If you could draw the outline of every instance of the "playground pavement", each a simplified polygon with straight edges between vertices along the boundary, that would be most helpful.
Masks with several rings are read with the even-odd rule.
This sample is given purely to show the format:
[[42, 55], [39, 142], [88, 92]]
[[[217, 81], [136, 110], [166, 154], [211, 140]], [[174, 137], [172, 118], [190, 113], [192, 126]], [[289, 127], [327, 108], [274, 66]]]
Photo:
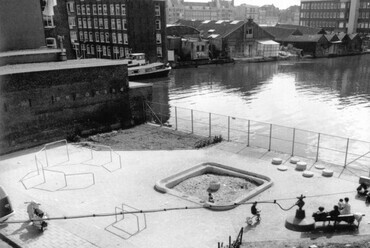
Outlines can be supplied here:
[[[363, 199], [357, 198], [355, 189], [358, 185], [358, 175], [352, 171], [331, 165], [324, 165], [334, 171], [334, 177], [322, 177], [321, 170], [315, 169], [314, 162], [302, 158], [314, 174], [313, 178], [304, 178], [289, 161], [289, 155], [270, 152], [231, 142], [223, 142], [212, 147], [195, 150], [148, 151], [116, 151], [110, 160], [110, 152], [104, 149], [97, 149], [92, 152], [84, 146], [68, 145], [68, 160], [64, 146], [54, 147], [37, 155], [39, 171], [44, 166], [45, 183], [41, 172], [37, 173], [35, 155], [41, 148], [35, 148], [6, 155], [0, 158], [0, 183], [7, 191], [16, 213], [8, 221], [27, 220], [26, 202], [32, 200], [38, 201], [49, 217], [73, 216], [112, 213], [116, 210], [121, 211], [166, 209], [180, 207], [194, 207], [198, 205], [183, 198], [161, 193], [153, 189], [156, 181], [204, 162], [214, 162], [269, 176], [272, 180], [274, 185], [249, 201], [269, 201], [276, 200], [284, 208], [290, 208], [301, 194], [306, 195], [304, 208], [308, 217], [321, 206], [330, 211], [340, 198], [349, 197], [353, 212], [366, 213], [358, 230], [341, 231], [337, 233], [314, 232], [304, 233], [290, 231], [284, 227], [285, 219], [295, 213], [296, 206], [288, 211], [284, 211], [275, 204], [259, 204], [262, 214], [262, 222], [256, 225], [248, 226], [244, 220], [250, 215], [250, 205], [242, 205], [227, 211], [213, 211], [206, 209], [164, 211], [142, 214], [129, 214], [118, 216], [56, 220], [50, 220], [47, 230], [41, 233], [28, 223], [6, 224], [0, 225], [0, 235], [19, 247], [114, 247], [141, 248], [148, 247], [157, 248], [217, 247], [219, 242], [227, 245], [230, 234], [233, 240], [244, 226], [243, 243], [251, 242], [281, 240], [311, 240], [313, 245], [317, 240], [329, 240], [337, 235], [346, 236], [350, 239], [357, 236], [370, 235], [369, 210]], [[280, 157], [289, 169], [281, 172], [271, 162], [271, 158]]]

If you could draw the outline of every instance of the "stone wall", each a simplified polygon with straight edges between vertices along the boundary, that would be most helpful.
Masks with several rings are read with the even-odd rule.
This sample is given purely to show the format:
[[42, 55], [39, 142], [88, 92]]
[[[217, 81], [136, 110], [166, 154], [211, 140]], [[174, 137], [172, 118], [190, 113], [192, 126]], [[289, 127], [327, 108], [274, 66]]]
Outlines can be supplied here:
[[[129, 98], [129, 89], [126, 66], [122, 65], [102, 66], [69, 69], [40, 71], [0, 75], [0, 154], [2, 154], [75, 135], [86, 134], [99, 131], [108, 131], [113, 127], [121, 127], [133, 125], [133, 119], [140, 123], [140, 118], [132, 117], [130, 103], [135, 106], [135, 99]], [[137, 90], [142, 97], [146, 98], [151, 96], [151, 89]], [[140, 116], [138, 108], [134, 107], [135, 116]]]

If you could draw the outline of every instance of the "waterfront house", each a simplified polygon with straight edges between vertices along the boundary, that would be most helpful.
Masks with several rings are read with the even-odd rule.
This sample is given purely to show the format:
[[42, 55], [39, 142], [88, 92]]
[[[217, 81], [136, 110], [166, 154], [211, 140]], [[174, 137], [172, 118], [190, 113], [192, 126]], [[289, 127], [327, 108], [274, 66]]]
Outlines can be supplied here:
[[240, 21], [236, 20], [232, 21], [227, 20], [211, 21], [203, 21], [199, 23], [199, 21], [179, 20], [177, 23], [194, 27], [200, 31], [202, 37], [209, 40], [210, 46], [210, 52], [211, 58], [234, 58], [259, 57], [274, 57], [278, 56], [279, 44], [273, 41], [274, 37], [263, 29], [251, 19], [247, 21]]
[[320, 34], [317, 34], [313, 35], [300, 35], [302, 36], [295, 35], [291, 35], [283, 41], [283, 45], [288, 46], [286, 45], [291, 44], [295, 47], [301, 49], [304, 55], [310, 55], [314, 57], [323, 57], [327, 56], [328, 48], [330, 47], [330, 43], [326, 37], [325, 36], [325, 35]]
[[339, 52], [339, 49], [341, 42], [337, 35], [335, 34], [326, 34], [324, 35], [329, 42], [330, 44], [326, 53], [329, 55], [327, 56], [337, 56]]
[[354, 53], [360, 53], [362, 50], [362, 40], [359, 34], [357, 33], [352, 33], [354, 34], [349, 34], [350, 41], [349, 44], [349, 48], [348, 52], [353, 54]]
[[349, 35], [343, 32], [339, 33], [338, 32], [337, 36], [341, 42], [339, 45], [338, 51], [338, 55], [342, 55], [347, 54], [349, 49], [349, 45], [351, 41]]

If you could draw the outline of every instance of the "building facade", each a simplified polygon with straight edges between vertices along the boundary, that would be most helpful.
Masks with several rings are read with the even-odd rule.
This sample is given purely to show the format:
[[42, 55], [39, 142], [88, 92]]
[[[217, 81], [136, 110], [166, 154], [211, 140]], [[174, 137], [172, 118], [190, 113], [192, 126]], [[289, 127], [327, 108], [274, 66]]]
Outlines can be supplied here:
[[165, 28], [166, 24], [166, 2], [163, 0], [117, 0], [110, 1], [106, 0], [68, 0], [66, 5], [68, 16], [68, 20], [70, 32], [70, 40], [77, 58], [94, 58], [119, 59], [127, 57], [130, 53], [139, 52], [144, 52], [147, 56], [147, 60], [152, 61], [160, 60], [167, 61]]
[[244, 20], [253, 19], [257, 24], [259, 21], [259, 7], [254, 5], [251, 5], [243, 4], [239, 6], [237, 6], [234, 10], [234, 16], [235, 20]]
[[305, 26], [324, 28], [330, 31], [352, 33], [360, 32], [361, 33], [369, 33], [370, 29], [370, 0], [301, 0], [300, 21], [300, 25]]

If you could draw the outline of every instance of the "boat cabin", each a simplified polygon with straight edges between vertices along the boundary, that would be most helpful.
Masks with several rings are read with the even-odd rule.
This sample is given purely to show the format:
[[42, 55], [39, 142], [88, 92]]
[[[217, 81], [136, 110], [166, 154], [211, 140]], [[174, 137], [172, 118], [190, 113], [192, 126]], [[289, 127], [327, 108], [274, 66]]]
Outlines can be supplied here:
[[143, 65], [147, 64], [146, 58], [145, 57], [145, 53], [133, 53], [129, 55], [129, 59], [133, 61], [134, 64]]

